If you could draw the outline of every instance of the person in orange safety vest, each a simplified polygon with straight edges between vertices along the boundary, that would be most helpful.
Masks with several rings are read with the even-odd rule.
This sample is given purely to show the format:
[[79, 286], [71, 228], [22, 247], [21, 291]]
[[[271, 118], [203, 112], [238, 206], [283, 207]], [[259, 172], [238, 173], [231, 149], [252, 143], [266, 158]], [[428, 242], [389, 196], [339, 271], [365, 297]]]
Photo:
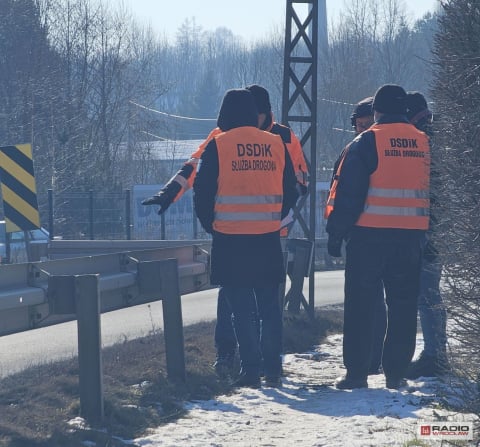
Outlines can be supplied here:
[[[357, 136], [362, 132], [368, 129], [374, 122], [372, 103], [373, 103], [373, 97], [367, 97], [357, 103], [351, 116], [351, 123], [354, 130], [355, 136]], [[333, 174], [330, 185], [329, 196], [328, 196], [324, 213], [324, 218], [327, 219], [333, 209], [336, 190], [341, 169], [345, 157], [352, 142], [350, 142], [342, 151], [339, 156], [334, 165]]]
[[[443, 266], [435, 242], [435, 233], [438, 222], [431, 211], [430, 218], [430, 227], [427, 233], [420, 282], [420, 292], [418, 302], [418, 313], [423, 336], [423, 348], [417, 359], [410, 364], [406, 377], [408, 379], [416, 379], [420, 377], [440, 377], [451, 372], [447, 352], [447, 310], [446, 305], [442, 297], [440, 285]], [[408, 109], [407, 116], [410, 122], [431, 137], [433, 136], [433, 113], [429, 110], [426, 98], [419, 92], [407, 92], [407, 105]], [[431, 185], [431, 205], [434, 211], [439, 204], [436, 194], [441, 180], [437, 167], [432, 162]]]
[[[257, 84], [253, 84], [246, 87], [253, 95], [258, 113], [258, 127], [281, 137], [289, 152], [294, 168], [298, 191], [301, 196], [307, 193], [308, 181], [307, 163], [299, 140], [290, 128], [276, 122], [272, 111], [269, 93], [264, 87]], [[162, 214], [187, 191], [192, 187], [200, 158], [208, 143], [216, 136], [223, 132], [220, 128], [216, 127], [179, 170], [157, 194], [144, 200], [142, 205], [159, 205], [158, 213]], [[237, 348], [237, 341], [233, 329], [231, 319], [231, 311], [225, 298], [224, 292], [220, 286], [218, 295], [217, 310], [217, 320], [214, 339], [217, 352], [217, 358], [214, 364], [215, 369], [221, 376], [229, 374], [234, 365], [234, 359]], [[289, 225], [293, 220], [293, 209], [282, 220], [281, 237], [287, 237]]]
[[[254, 96], [255, 101], [258, 113], [258, 127], [281, 137], [289, 152], [294, 168], [298, 188], [300, 195], [306, 194], [308, 186], [308, 168], [300, 142], [294, 133], [289, 127], [275, 122], [272, 110], [268, 91], [263, 87], [257, 84], [253, 84], [246, 87]], [[216, 127], [209, 134], [183, 166], [167, 183], [158, 193], [142, 201], [142, 205], [159, 205], [158, 214], [163, 214], [173, 202], [177, 201], [182, 195], [192, 187], [194, 181], [198, 163], [205, 148], [210, 141], [216, 136], [222, 132], [220, 128]]]
[[[374, 311], [374, 338], [372, 355], [369, 370], [369, 375], [379, 374], [381, 370], [381, 363], [383, 348], [383, 343], [387, 325], [387, 313], [384, 296], [383, 284], [380, 284], [376, 296]], [[363, 99], [356, 104], [350, 118], [352, 127], [356, 136], [368, 129], [374, 124], [373, 97], [370, 96]], [[324, 216], [326, 220], [333, 209], [337, 185], [343, 163], [349, 148], [353, 142], [350, 142], [342, 151], [334, 166], [330, 189], [325, 209]]]
[[398, 85], [387, 84], [377, 90], [373, 103], [375, 124], [355, 138], [346, 155], [339, 175], [334, 205], [327, 222], [328, 248], [329, 254], [338, 258], [342, 241], [346, 240], [343, 358], [347, 374], [336, 383], [338, 389], [347, 389], [368, 387], [368, 373], [371, 360], [374, 334], [374, 308], [377, 292], [383, 283], [388, 311], [388, 325], [385, 339], [382, 363], [387, 388], [397, 389], [403, 385], [406, 372], [415, 350], [417, 316], [417, 302], [425, 233], [429, 225], [429, 200], [430, 158], [429, 141], [426, 134], [416, 129], [406, 118], [406, 91]]
[[280, 137], [257, 128], [257, 111], [252, 93], [248, 89], [228, 90], [224, 97], [218, 118], [218, 125], [224, 132], [213, 138], [203, 152], [194, 183], [194, 204], [197, 215], [205, 231], [212, 234], [211, 267], [211, 283], [220, 285], [233, 315], [234, 326], [239, 348], [241, 371], [235, 386], [259, 387], [262, 365], [267, 386], [281, 386], [282, 318], [278, 298], [278, 287], [285, 277], [280, 236], [281, 221], [296, 202], [298, 195], [293, 167], [288, 151]]

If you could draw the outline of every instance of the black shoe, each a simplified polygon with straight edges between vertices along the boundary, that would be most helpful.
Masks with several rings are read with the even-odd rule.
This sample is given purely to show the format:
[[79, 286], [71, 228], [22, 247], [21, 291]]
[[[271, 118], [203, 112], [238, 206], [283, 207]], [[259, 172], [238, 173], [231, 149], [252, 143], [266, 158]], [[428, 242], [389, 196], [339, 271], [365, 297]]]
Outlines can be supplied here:
[[218, 376], [222, 377], [226, 377], [232, 374], [232, 373], [234, 366], [234, 361], [233, 357], [218, 357], [213, 366]]
[[439, 358], [435, 356], [431, 356], [426, 354], [422, 352], [418, 359], [412, 362], [409, 366], [406, 376], [409, 379], [416, 379], [420, 377], [440, 377], [448, 373], [450, 367], [446, 358], [445, 357]]
[[241, 375], [240, 375], [238, 379], [232, 383], [232, 386], [236, 388], [239, 387], [247, 387], [257, 389], [261, 387], [261, 381], [259, 376], [251, 376], [245, 374]]
[[282, 381], [280, 376], [266, 376], [265, 379], [265, 385], [266, 387], [275, 388], [281, 388], [282, 386]]
[[347, 389], [368, 388], [368, 382], [366, 378], [352, 378], [348, 376], [348, 373], [345, 377], [339, 380], [335, 383], [336, 388], [344, 390], [345, 389]]
[[405, 379], [401, 378], [386, 378], [386, 387], [389, 389], [394, 389], [398, 390], [400, 388], [407, 386], [407, 382]]

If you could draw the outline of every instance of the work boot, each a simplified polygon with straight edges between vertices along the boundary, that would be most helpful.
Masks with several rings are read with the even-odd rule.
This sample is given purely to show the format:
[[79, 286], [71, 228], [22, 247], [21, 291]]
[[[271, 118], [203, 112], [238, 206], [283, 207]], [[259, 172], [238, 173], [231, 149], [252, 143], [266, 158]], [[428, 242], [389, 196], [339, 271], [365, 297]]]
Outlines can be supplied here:
[[357, 378], [349, 376], [348, 372], [347, 375], [337, 381], [336, 380], [335, 387], [338, 389], [346, 390], [347, 389], [368, 388], [368, 383], [367, 378], [361, 377]]
[[386, 387], [389, 389], [394, 389], [398, 390], [400, 388], [407, 386], [407, 382], [405, 379], [401, 378], [391, 378], [387, 377], [386, 380]]
[[265, 385], [266, 387], [275, 388], [281, 388], [282, 386], [282, 381], [280, 376], [266, 376], [265, 379]]
[[232, 372], [234, 368], [234, 357], [232, 356], [226, 356], [224, 357], [217, 357], [217, 358], [214, 364], [213, 364], [215, 371], [219, 377], [226, 377], [232, 374]]
[[420, 377], [440, 377], [448, 373], [450, 368], [446, 355], [441, 357], [433, 356], [426, 354], [422, 351], [418, 359], [410, 363], [406, 376], [409, 379], [416, 379]]
[[241, 374], [237, 380], [232, 383], [232, 386], [236, 388], [239, 387], [247, 387], [255, 389], [257, 389], [261, 387], [261, 381], [259, 376], [248, 375], [246, 374]]

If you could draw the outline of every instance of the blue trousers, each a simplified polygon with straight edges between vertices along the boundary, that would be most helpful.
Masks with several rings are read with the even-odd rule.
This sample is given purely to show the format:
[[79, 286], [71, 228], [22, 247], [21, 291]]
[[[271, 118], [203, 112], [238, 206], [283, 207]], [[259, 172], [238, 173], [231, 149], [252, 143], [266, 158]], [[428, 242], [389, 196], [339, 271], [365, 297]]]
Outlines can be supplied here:
[[378, 289], [375, 293], [374, 308], [373, 312], [374, 316], [374, 321], [373, 326], [374, 334], [371, 359], [369, 371], [374, 372], [378, 371], [382, 363], [383, 348], [387, 327], [387, 310], [385, 300], [384, 289], [383, 282], [378, 285]]
[[[270, 287], [259, 287], [253, 288], [245, 287], [223, 286], [222, 290], [233, 314], [233, 325], [239, 349], [241, 372], [251, 376], [259, 375], [263, 357], [263, 367], [266, 376], [281, 376], [282, 335], [282, 319], [278, 296], [278, 284]], [[216, 339], [217, 346], [220, 341]]]
[[416, 337], [417, 303], [422, 252], [421, 243], [417, 238], [385, 241], [365, 240], [358, 235], [351, 238], [346, 247], [345, 286], [343, 356], [348, 374], [356, 378], [366, 378], [369, 371], [373, 353], [375, 315], [374, 308], [378, 304], [379, 290], [384, 286], [388, 310], [388, 324], [385, 338], [382, 363], [385, 375], [391, 378], [400, 378], [404, 376], [414, 353]]
[[[418, 309], [424, 342], [424, 346], [423, 350], [426, 355], [438, 358], [446, 357], [446, 351], [447, 341], [446, 328], [447, 314], [440, 291], [440, 285], [442, 266], [438, 261], [429, 262], [424, 258], [422, 261], [422, 268], [420, 276], [420, 290], [418, 300]], [[387, 324], [387, 318], [384, 294], [382, 285], [381, 291], [376, 293], [374, 312], [374, 335], [373, 342], [372, 357], [370, 369], [377, 369], [381, 365], [383, 350], [383, 346]]]
[[424, 341], [424, 353], [430, 356], [437, 357], [441, 357], [446, 356], [446, 347], [447, 343], [446, 328], [447, 313], [440, 292], [440, 284], [442, 265], [438, 262], [429, 262], [424, 259], [420, 279], [420, 292], [418, 302], [418, 308]]
[[237, 349], [237, 339], [234, 331], [232, 317], [232, 309], [227, 299], [224, 287], [220, 287], [219, 289], [217, 301], [217, 317], [214, 336], [215, 345], [218, 359], [233, 359]]

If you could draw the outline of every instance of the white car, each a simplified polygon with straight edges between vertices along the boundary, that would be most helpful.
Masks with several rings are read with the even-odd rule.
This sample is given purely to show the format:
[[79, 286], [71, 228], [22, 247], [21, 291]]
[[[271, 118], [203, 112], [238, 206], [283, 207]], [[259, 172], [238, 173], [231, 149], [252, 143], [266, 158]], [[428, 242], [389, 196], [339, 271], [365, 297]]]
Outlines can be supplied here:
[[[30, 249], [31, 257], [33, 253], [42, 253], [42, 249], [46, 254], [46, 249], [49, 239], [49, 234], [47, 230], [43, 228], [26, 231], [21, 231], [10, 233], [10, 259], [7, 258], [6, 235], [6, 225], [5, 221], [0, 221], [0, 263], [18, 263], [39, 260], [39, 259], [29, 259], [27, 250]], [[32, 245], [40, 245], [43, 247], [34, 247], [39, 250], [31, 250]]]

